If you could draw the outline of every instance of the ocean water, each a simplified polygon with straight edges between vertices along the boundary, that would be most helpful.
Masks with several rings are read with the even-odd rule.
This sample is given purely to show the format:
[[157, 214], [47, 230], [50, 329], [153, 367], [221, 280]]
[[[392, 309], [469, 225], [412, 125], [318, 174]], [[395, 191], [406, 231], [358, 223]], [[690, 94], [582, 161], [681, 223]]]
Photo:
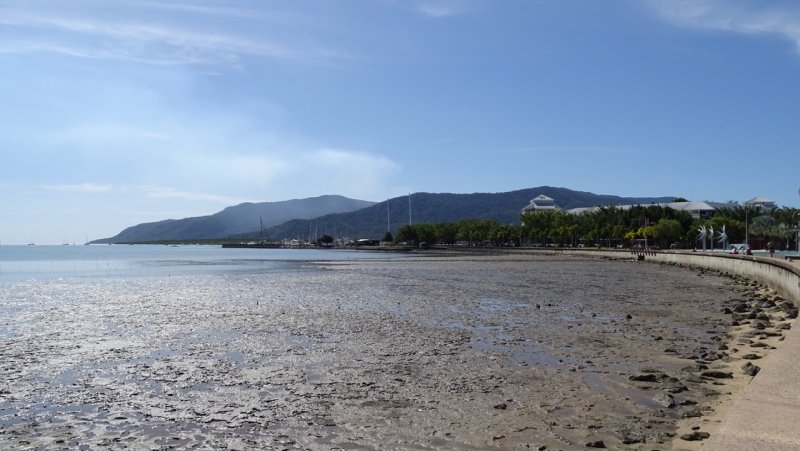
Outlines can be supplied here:
[[0, 282], [65, 279], [87, 277], [129, 277], [254, 272], [274, 271], [295, 268], [304, 261], [342, 261], [381, 258], [397, 258], [403, 256], [392, 253], [354, 251], [348, 250], [285, 249], [224, 249], [220, 246], [108, 245], [73, 246], [5, 246], [0, 246]]

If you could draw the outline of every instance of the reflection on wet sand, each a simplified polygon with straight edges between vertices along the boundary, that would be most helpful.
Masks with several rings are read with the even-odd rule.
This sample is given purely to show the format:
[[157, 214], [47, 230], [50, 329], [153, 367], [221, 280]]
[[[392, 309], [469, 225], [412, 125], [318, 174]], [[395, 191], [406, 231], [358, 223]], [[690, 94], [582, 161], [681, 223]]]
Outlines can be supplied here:
[[[743, 377], [726, 306], [766, 294], [765, 290], [705, 272], [666, 266], [549, 257], [489, 256], [328, 263], [294, 272], [22, 282], [0, 286], [0, 448], [66, 447], [75, 449], [120, 446], [135, 448], [206, 448], [511, 449], [520, 447], [581, 448], [589, 442], [615, 448], [664, 446], [677, 438], [677, 426], [686, 416], [701, 423]], [[778, 302], [766, 317], [782, 324]], [[710, 371], [731, 372], [731, 380], [709, 376]], [[753, 345], [761, 335], [746, 337]], [[713, 431], [713, 420], [701, 426]]]

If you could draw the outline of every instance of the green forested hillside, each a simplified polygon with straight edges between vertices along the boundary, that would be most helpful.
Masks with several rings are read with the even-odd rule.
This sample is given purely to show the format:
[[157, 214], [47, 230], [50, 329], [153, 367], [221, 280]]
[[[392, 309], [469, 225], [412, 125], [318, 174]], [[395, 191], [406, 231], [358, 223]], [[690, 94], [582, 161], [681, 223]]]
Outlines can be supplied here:
[[[617, 196], [601, 195], [555, 187], [542, 186], [533, 188], [501, 193], [448, 194], [418, 193], [391, 199], [354, 212], [325, 215], [309, 220], [297, 219], [269, 228], [266, 233], [270, 239], [298, 238], [303, 239], [313, 238], [326, 234], [334, 237], [367, 238], [379, 239], [386, 233], [388, 221], [390, 231], [395, 235], [401, 226], [409, 224], [409, 210], [412, 223], [433, 223], [457, 221], [467, 219], [491, 219], [510, 224], [519, 224], [521, 210], [534, 197], [543, 194], [553, 198], [558, 206], [566, 209], [601, 205], [646, 204], [671, 201], [674, 196], [625, 198]], [[256, 238], [259, 232], [254, 231], [242, 237]]]
[[171, 240], [194, 240], [217, 239], [258, 230], [262, 219], [265, 227], [273, 226], [297, 218], [310, 218], [332, 213], [353, 211], [375, 204], [371, 202], [332, 195], [276, 202], [245, 203], [230, 207], [212, 215], [175, 220], [173, 219], [150, 223], [144, 223], [127, 228], [114, 237], [95, 241], [93, 243], [118, 243], [149, 242]]

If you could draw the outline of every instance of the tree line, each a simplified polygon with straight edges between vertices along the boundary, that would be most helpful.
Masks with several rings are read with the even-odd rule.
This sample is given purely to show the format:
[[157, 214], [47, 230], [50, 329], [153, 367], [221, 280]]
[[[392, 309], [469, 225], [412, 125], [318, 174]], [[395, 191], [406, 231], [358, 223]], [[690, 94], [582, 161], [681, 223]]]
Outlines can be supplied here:
[[520, 218], [520, 225], [502, 223], [495, 220], [468, 220], [430, 224], [416, 224], [402, 226], [395, 237], [387, 236], [396, 243], [406, 242], [451, 245], [458, 244], [472, 246], [601, 246], [605, 247], [630, 246], [638, 240], [647, 239], [649, 244], [661, 247], [693, 248], [698, 246], [698, 229], [702, 226], [715, 229], [715, 242], [724, 228], [730, 243], [744, 243], [746, 237], [754, 248], [763, 247], [767, 241], [774, 241], [779, 248], [796, 248], [796, 229], [800, 220], [800, 210], [793, 208], [767, 210], [754, 207], [735, 207], [719, 209], [712, 218], [705, 220], [692, 217], [688, 212], [655, 205], [645, 206], [635, 206], [624, 209], [611, 206], [578, 214], [574, 214], [559, 210], [554, 211], [524, 212]]

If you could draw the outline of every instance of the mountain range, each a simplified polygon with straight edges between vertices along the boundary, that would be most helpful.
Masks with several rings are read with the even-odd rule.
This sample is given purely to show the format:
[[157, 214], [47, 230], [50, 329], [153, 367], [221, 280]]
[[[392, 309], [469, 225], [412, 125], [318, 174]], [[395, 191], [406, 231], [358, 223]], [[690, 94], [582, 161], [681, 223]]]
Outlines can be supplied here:
[[336, 195], [326, 195], [317, 197], [276, 202], [244, 203], [226, 208], [212, 215], [179, 219], [172, 219], [155, 222], [139, 224], [125, 229], [116, 236], [96, 241], [92, 243], [127, 243], [178, 240], [191, 240], [218, 239], [260, 230], [262, 221], [265, 229], [297, 218], [312, 218], [329, 214], [354, 211], [371, 206], [374, 202], [352, 199]]
[[451, 222], [468, 219], [490, 219], [505, 223], [519, 224], [521, 210], [533, 198], [541, 194], [551, 197], [559, 207], [566, 209], [602, 205], [647, 204], [671, 201], [675, 196], [649, 197], [626, 197], [602, 195], [556, 187], [541, 186], [508, 192], [460, 194], [444, 193], [415, 193], [378, 203], [331, 195], [312, 198], [277, 202], [247, 203], [229, 207], [213, 215], [141, 224], [127, 228], [114, 237], [96, 241], [94, 243], [123, 243], [174, 240], [225, 239], [245, 240], [258, 239], [261, 235], [259, 217], [263, 220], [267, 238], [274, 240], [298, 238], [303, 239], [314, 239], [324, 234], [334, 237], [367, 238], [379, 239], [389, 230], [394, 234], [403, 224]]

